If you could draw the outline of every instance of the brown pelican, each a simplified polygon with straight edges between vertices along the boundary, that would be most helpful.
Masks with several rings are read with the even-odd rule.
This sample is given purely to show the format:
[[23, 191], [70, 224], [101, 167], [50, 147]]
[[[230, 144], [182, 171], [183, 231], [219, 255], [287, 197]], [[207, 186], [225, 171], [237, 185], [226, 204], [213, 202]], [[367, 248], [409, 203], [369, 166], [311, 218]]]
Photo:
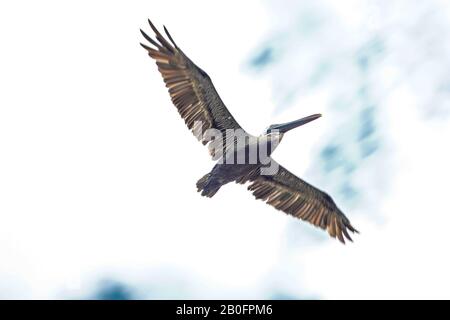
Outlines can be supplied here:
[[[273, 160], [270, 155], [286, 132], [319, 118], [319, 113], [301, 119], [283, 124], [271, 125], [262, 135], [255, 137], [246, 133], [230, 113], [216, 91], [210, 78], [204, 71], [192, 62], [176, 44], [166, 28], [164, 30], [169, 41], [161, 34], [149, 20], [150, 27], [155, 33], [156, 41], [141, 30], [142, 35], [153, 47], [141, 43], [148, 53], [150, 57], [154, 59], [170, 94], [173, 103], [188, 127], [192, 130], [199, 140], [210, 148], [213, 159], [218, 161], [211, 172], [202, 177], [197, 183], [198, 190], [203, 196], [212, 197], [223, 185], [234, 181], [242, 184], [250, 182], [248, 188], [257, 199], [261, 199], [277, 209], [308, 222], [327, 231], [331, 237], [336, 237], [345, 244], [344, 237], [352, 241], [348, 231], [358, 232], [351, 224], [349, 220], [336, 205], [330, 196], [299, 178]], [[244, 145], [236, 147], [236, 137], [229, 138], [228, 131], [242, 132], [246, 139]], [[211, 139], [198, 133], [213, 130], [226, 136], [220, 140]], [[253, 161], [235, 162], [237, 153], [244, 154], [244, 159], [249, 159], [253, 149], [257, 151]], [[266, 146], [267, 156], [265, 159], [259, 152], [262, 146]], [[220, 141], [218, 149], [216, 142]]]

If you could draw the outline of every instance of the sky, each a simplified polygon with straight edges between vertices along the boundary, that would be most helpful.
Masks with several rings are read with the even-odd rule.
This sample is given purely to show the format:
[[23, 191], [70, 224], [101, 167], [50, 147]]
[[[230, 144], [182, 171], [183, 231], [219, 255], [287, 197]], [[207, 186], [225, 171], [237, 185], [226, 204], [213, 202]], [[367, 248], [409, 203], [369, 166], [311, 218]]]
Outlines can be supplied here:
[[[444, 1], [327, 1], [249, 1], [242, 2], [182, 1], [80, 1], [70, 4], [53, 1], [0, 3], [0, 36], [3, 42], [0, 69], [0, 247], [0, 298], [47, 299], [137, 299], [268, 298], [289, 299], [450, 298], [450, 261], [447, 251], [450, 206], [446, 200], [449, 154], [445, 144], [450, 136], [450, 79], [445, 70], [450, 66], [450, 6]], [[269, 124], [287, 121], [315, 113], [323, 113], [323, 118], [290, 133], [272, 156], [285, 167], [331, 195], [361, 233], [345, 247], [316, 228], [277, 211], [254, 198], [243, 186], [232, 184], [223, 187], [213, 199], [200, 197], [194, 183], [214, 166], [203, 146], [188, 132], [170, 100], [157, 69], [140, 46], [140, 28], [150, 31], [145, 19], [150, 18], [159, 28], [164, 24], [185, 53], [209, 75], [229, 110], [248, 132], [259, 135]]]

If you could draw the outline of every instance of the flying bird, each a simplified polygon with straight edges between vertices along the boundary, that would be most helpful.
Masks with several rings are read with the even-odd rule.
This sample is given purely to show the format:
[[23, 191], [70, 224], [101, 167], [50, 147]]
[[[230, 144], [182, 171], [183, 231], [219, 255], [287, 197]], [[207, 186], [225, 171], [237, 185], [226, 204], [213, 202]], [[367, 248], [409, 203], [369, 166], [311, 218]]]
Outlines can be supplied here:
[[[352, 241], [349, 232], [353, 233], [358, 232], [328, 194], [307, 183], [277, 163], [270, 155], [287, 132], [320, 117], [319, 113], [287, 123], [271, 125], [261, 136], [253, 136], [244, 131], [228, 110], [218, 94], [208, 74], [190, 60], [174, 41], [164, 25], [164, 29], [167, 39], [157, 30], [150, 20], [147, 20], [156, 36], [154, 40], [141, 30], [142, 35], [150, 44], [140, 44], [154, 60], [170, 94], [171, 99], [187, 126], [204, 145], [208, 145], [212, 158], [217, 161], [211, 172], [202, 177], [197, 183], [197, 189], [204, 196], [212, 198], [222, 186], [232, 181], [242, 184], [249, 183], [248, 188], [254, 196], [279, 210], [308, 222], [328, 232], [330, 236], [345, 243], [345, 238]], [[244, 144], [236, 147], [236, 136], [225, 134], [230, 131], [243, 133], [247, 137]], [[225, 135], [220, 139], [215, 140], [205, 135], [197, 134], [208, 130]], [[244, 155], [244, 162], [235, 161], [239, 153]], [[267, 157], [262, 156], [260, 152], [265, 145]], [[248, 161], [250, 154], [256, 154], [252, 161]]]

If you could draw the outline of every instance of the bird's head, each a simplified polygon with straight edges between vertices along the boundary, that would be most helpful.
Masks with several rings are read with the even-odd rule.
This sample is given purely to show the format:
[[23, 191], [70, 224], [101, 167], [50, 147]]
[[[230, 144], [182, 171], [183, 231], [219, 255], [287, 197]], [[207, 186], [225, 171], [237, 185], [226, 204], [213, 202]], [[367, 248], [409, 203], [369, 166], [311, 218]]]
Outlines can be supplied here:
[[303, 125], [307, 123], [317, 119], [321, 117], [321, 114], [314, 114], [309, 116], [293, 121], [281, 124], [274, 124], [268, 127], [265, 133], [267, 135], [277, 132], [278, 133], [282, 136], [285, 133], [293, 129]]

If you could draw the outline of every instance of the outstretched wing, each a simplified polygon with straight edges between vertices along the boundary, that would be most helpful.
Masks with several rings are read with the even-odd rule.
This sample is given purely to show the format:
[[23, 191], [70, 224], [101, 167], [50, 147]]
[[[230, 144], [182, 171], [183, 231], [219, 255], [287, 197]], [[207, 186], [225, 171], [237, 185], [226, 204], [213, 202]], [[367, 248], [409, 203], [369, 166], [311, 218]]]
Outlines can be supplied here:
[[[173, 103], [189, 128], [196, 133], [200, 132], [203, 133], [207, 129], [213, 128], [219, 130], [224, 134], [226, 129], [242, 129], [241, 127], [227, 109], [218, 94], [209, 76], [200, 68], [193, 63], [174, 42], [167, 29], [163, 27], [170, 43], [166, 40], [149, 20], [150, 26], [154, 32], [157, 41], [154, 40], [141, 30], [141, 32], [145, 39], [151, 43], [155, 48], [149, 46], [141, 43], [142, 47], [146, 49], [150, 57], [154, 59], [168, 89]], [[204, 145], [210, 141], [201, 135], [195, 135]], [[201, 128], [193, 126], [201, 124]]]
[[331, 197], [327, 194], [304, 181], [293, 174], [283, 167], [278, 164], [279, 168], [277, 173], [273, 175], [267, 175], [255, 174], [246, 180], [252, 182], [248, 187], [255, 197], [264, 201], [279, 210], [308, 222], [327, 231], [331, 237], [336, 237], [343, 243], [345, 243], [344, 236], [351, 241], [352, 241], [348, 231], [359, 233], [351, 224], [349, 220], [336, 205]]

